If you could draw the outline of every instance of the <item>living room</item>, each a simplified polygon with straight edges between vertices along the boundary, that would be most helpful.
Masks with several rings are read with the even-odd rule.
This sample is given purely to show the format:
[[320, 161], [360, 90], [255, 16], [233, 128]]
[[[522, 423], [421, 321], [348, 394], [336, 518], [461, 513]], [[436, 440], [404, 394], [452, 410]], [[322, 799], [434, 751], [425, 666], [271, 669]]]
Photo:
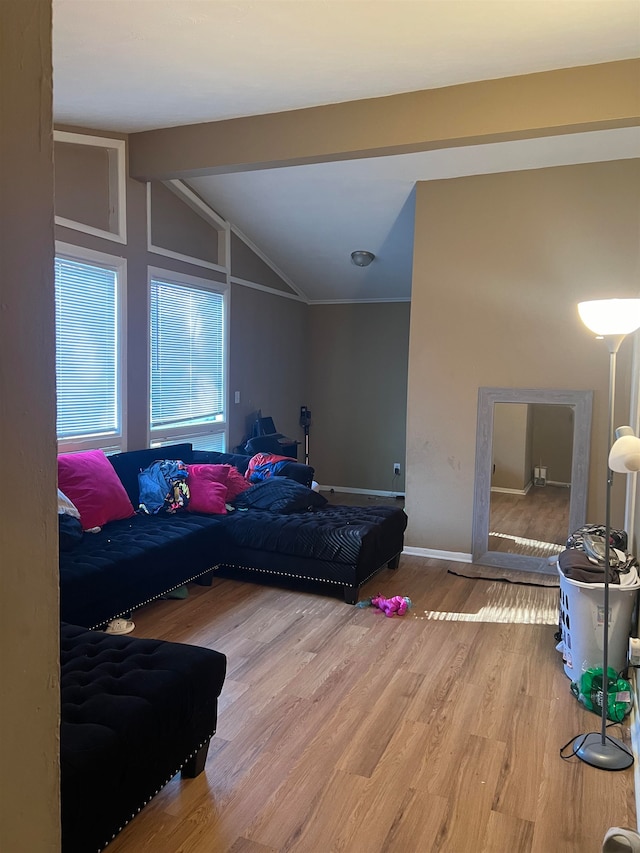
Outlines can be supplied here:
[[[240, 285], [233, 287], [228, 388], [241, 390], [240, 410], [229, 404], [229, 443], [242, 439], [248, 410], [266, 408], [284, 433], [300, 437], [297, 416], [301, 402], [313, 410], [312, 460], [323, 484], [390, 492], [392, 461], [402, 460], [409, 522], [407, 544], [423, 557], [470, 552], [477, 390], [480, 385], [596, 390], [588, 516], [600, 516], [605, 495], [598, 465], [606, 431], [607, 360], [576, 320], [575, 303], [588, 297], [637, 294], [637, 204], [638, 158], [560, 165], [539, 169], [420, 182], [415, 193], [415, 248], [411, 303], [309, 304]], [[3, 240], [23, 250], [8, 253], [8, 276], [25, 285], [6, 297], [17, 314], [4, 338], [3, 364], [21, 364], [20, 372], [3, 378], [3, 397], [13, 417], [3, 416], [4, 445], [25, 470], [38, 471], [38, 482], [29, 496], [19, 495], [13, 512], [5, 517], [7, 574], [1, 648], [15, 648], [18, 635], [29, 659], [46, 649], [38, 669], [24, 685], [17, 662], [10, 665], [8, 683], [14, 683], [27, 736], [15, 739], [35, 750], [52, 741], [56, 712], [47, 675], [56, 671], [54, 514], [55, 460], [52, 306], [50, 297], [53, 214], [50, 120], [40, 102], [50, 39], [47, 11], [25, 3], [36, 17], [42, 41], [31, 41], [19, 12], [5, 5], [24, 41], [3, 51], [3, 70], [26, 58], [28, 82], [18, 98], [4, 73], [3, 85], [22, 107], [5, 142], [16, 169], [6, 197], [12, 201]], [[137, 330], [146, 326], [144, 230], [146, 187], [130, 179], [127, 198], [133, 232], [128, 272], [133, 288], [129, 305], [128, 447], [143, 447], [148, 438], [148, 405], [141, 390], [145, 382], [146, 340]], [[613, 128], [637, 125], [637, 115], [624, 100], [637, 78], [637, 65], [624, 73], [612, 99], [607, 78], [616, 67], [586, 68], [581, 91], [593, 90], [593, 101], [581, 102], [580, 115], [545, 116], [536, 127]], [[47, 746], [44, 772], [25, 775], [22, 787], [42, 803], [42, 815], [28, 831], [45, 837], [22, 849], [45, 850], [55, 826], [55, 756]], [[626, 420], [631, 395], [631, 345], [621, 350], [620, 420]], [[48, 719], [36, 739], [30, 726], [40, 706]], [[354, 368], [353, 338], [335, 331], [357, 330], [360, 365]], [[265, 160], [259, 138], [254, 138], [253, 163]], [[95, 132], [95, 126], [60, 125], [60, 129]], [[70, 230], [58, 227], [55, 238], [71, 243]], [[24, 801], [15, 810], [22, 825], [28, 824]], [[468, 139], [480, 133], [480, 122], [465, 129]], [[36, 140], [32, 130], [41, 115], [44, 129]], [[373, 399], [369, 377], [382, 377]], [[278, 360], [268, 358], [277, 335]], [[246, 340], [252, 341], [259, 356], [247, 352]], [[625, 498], [618, 488], [618, 517]], [[522, 133], [506, 123], [502, 133]], [[45, 519], [35, 530], [33, 516]]]

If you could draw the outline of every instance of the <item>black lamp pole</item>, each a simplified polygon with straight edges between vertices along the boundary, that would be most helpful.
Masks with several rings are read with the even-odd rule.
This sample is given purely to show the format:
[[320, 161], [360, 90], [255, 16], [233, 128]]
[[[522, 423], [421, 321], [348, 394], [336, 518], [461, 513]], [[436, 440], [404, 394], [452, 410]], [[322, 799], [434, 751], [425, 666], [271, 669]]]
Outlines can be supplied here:
[[605, 337], [610, 354], [609, 397], [609, 417], [606, 454], [607, 462], [606, 514], [605, 521], [605, 561], [603, 640], [602, 708], [600, 733], [590, 732], [577, 738], [575, 753], [581, 760], [599, 769], [614, 770], [626, 769], [633, 764], [633, 756], [622, 741], [607, 734], [608, 690], [609, 683], [608, 672], [609, 592], [611, 521], [611, 496], [613, 473], [608, 464], [609, 453], [614, 439], [614, 419], [616, 356], [624, 335], [611, 335]]

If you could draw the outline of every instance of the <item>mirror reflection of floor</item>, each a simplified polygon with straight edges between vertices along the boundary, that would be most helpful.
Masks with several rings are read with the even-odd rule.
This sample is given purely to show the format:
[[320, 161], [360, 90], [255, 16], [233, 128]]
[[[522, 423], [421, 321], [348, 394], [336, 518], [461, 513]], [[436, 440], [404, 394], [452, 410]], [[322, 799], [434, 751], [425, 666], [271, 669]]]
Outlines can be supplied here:
[[550, 556], [563, 550], [568, 536], [570, 488], [547, 485], [532, 487], [526, 495], [519, 495], [491, 492], [489, 550], [537, 556]]

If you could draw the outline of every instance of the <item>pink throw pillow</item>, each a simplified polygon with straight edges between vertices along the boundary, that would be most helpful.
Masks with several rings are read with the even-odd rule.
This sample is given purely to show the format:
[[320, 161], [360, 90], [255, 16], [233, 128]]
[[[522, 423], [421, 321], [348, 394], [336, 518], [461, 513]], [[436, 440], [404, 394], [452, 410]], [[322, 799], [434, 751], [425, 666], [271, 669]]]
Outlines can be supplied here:
[[227, 483], [227, 494], [226, 498], [227, 502], [231, 502], [240, 494], [250, 488], [252, 484], [248, 482], [240, 472], [234, 467], [230, 466], [230, 468]]
[[189, 511], [211, 514], [226, 514], [227, 480], [230, 466], [207, 464], [187, 465], [188, 475], [187, 481], [190, 493], [190, 498], [188, 507]]
[[110, 521], [125, 519], [136, 514], [125, 489], [111, 464], [102, 450], [90, 450], [76, 453], [60, 454], [58, 458], [58, 487], [72, 502], [79, 511], [81, 524], [84, 530], [102, 526]]

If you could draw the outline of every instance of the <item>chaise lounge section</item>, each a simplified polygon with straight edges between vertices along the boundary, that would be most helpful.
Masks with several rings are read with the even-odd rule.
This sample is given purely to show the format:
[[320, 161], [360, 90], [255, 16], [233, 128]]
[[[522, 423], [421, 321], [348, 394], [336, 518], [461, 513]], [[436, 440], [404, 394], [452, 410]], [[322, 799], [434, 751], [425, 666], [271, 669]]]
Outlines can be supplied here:
[[404, 510], [391, 506], [353, 507], [325, 505], [312, 511], [272, 516], [267, 523], [255, 524], [255, 513], [237, 513], [228, 519], [222, 530], [223, 544], [218, 571], [237, 571], [244, 576], [251, 575], [259, 578], [260, 574], [322, 584], [341, 589], [345, 603], [357, 604], [359, 588], [384, 567], [397, 568], [407, 521]]

